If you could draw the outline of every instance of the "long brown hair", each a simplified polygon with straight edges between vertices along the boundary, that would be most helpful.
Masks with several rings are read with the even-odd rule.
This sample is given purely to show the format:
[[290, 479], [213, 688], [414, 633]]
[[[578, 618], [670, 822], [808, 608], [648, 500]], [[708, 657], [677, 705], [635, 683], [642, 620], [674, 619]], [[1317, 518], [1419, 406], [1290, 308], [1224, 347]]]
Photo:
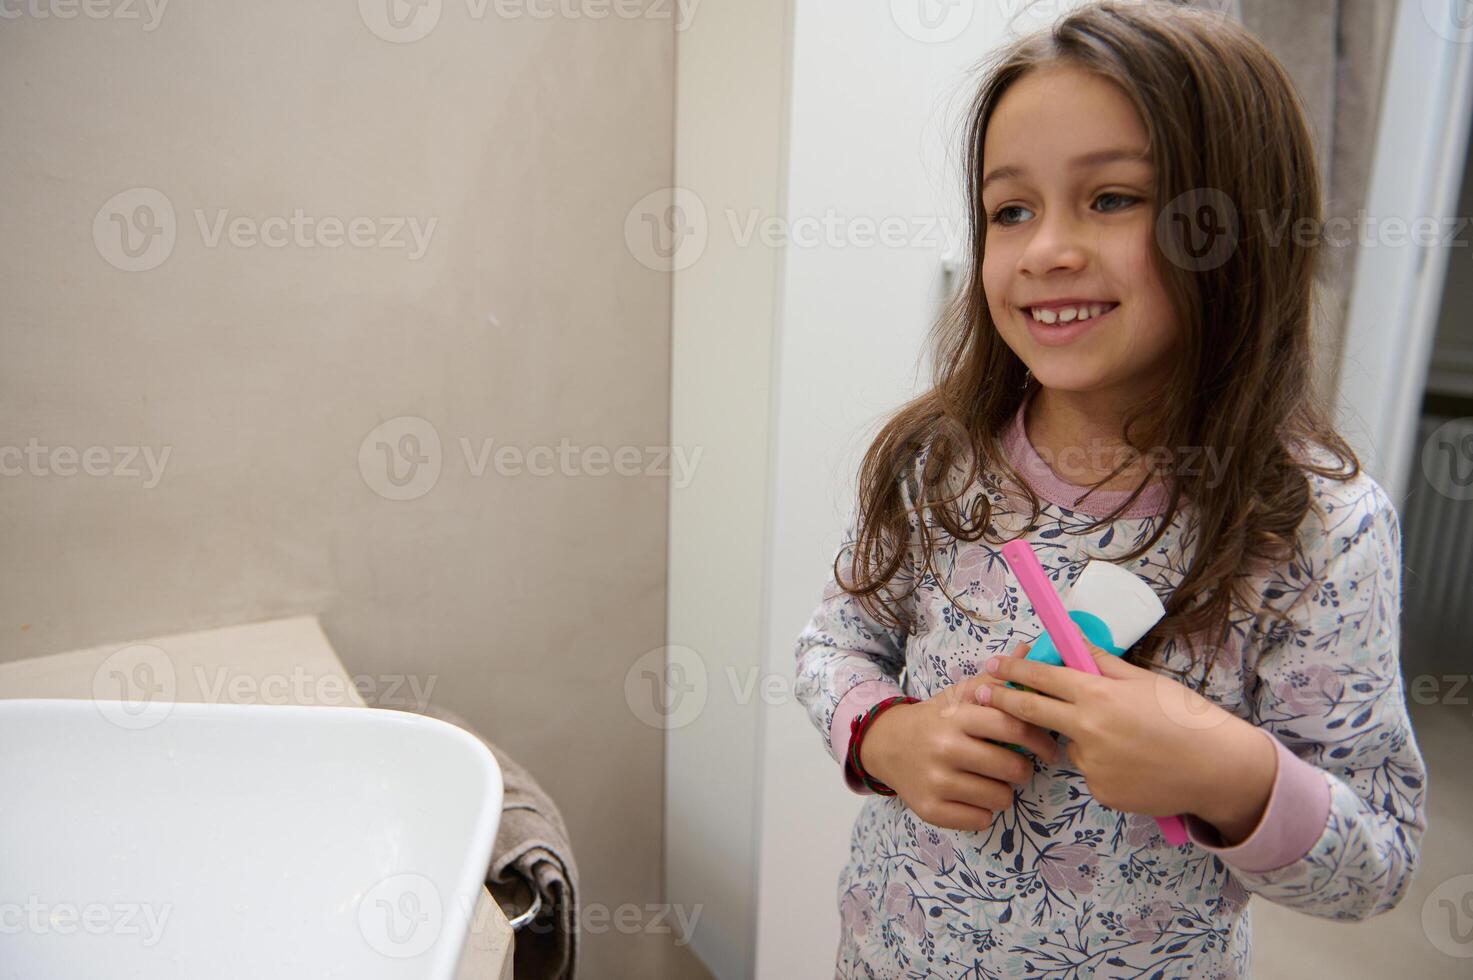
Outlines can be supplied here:
[[[939, 530], [959, 541], [998, 542], [987, 494], [974, 494], [966, 515], [959, 504], [990, 462], [1024, 495], [1037, 521], [1039, 498], [1008, 462], [999, 441], [1025, 396], [1025, 365], [1004, 342], [991, 318], [981, 279], [987, 218], [979, 187], [985, 134], [994, 109], [1011, 85], [1033, 69], [1060, 63], [1080, 67], [1113, 81], [1131, 99], [1148, 133], [1155, 172], [1153, 260], [1183, 328], [1174, 370], [1152, 408], [1125, 419], [1124, 442], [1143, 454], [1138, 426], [1168, 447], [1198, 447], [1228, 461], [1224, 471], [1169, 472], [1166, 510], [1150, 538], [1118, 561], [1127, 562], [1148, 553], [1184, 507], [1194, 512], [1196, 549], [1182, 581], [1166, 601], [1167, 615], [1130, 654], [1136, 663], [1150, 663], [1167, 642], [1192, 638], [1215, 648], [1227, 644], [1235, 614], [1254, 615], [1260, 599], [1243, 584], [1259, 563], [1289, 558], [1312, 500], [1307, 472], [1346, 481], [1361, 471], [1354, 453], [1329, 424], [1321, 398], [1312, 390], [1311, 329], [1322, 217], [1315, 149], [1297, 93], [1281, 64], [1247, 30], [1218, 16], [1161, 2], [1103, 0], [1078, 9], [1047, 28], [1010, 43], [991, 59], [969, 114], [964, 147], [971, 269], [933, 328], [935, 385], [890, 416], [863, 457], [854, 542], [834, 560], [835, 579], [882, 624], [914, 629], [902, 603], [930, 573]], [[1194, 262], [1200, 242], [1185, 223], [1159, 220], [1170, 202], [1190, 215], [1209, 205], [1266, 221], [1239, 220], [1236, 245], [1210, 261]], [[1143, 493], [1154, 474], [1149, 471], [1120, 507], [1084, 530], [1112, 522]], [[1284, 228], [1315, 228], [1315, 236], [1273, 233]], [[845, 553], [852, 559], [853, 580], [843, 579]], [[917, 554], [908, 543], [913, 526], [920, 534]], [[1091, 490], [1125, 470], [1128, 460]]]

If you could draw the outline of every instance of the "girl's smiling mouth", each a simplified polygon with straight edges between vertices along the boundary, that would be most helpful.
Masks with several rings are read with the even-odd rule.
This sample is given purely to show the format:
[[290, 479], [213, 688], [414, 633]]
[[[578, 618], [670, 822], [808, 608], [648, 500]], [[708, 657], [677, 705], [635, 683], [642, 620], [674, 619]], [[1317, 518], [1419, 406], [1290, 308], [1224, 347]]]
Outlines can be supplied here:
[[1072, 300], [1054, 301], [1020, 308], [1035, 341], [1043, 346], [1062, 346], [1071, 343], [1092, 329], [1096, 324], [1112, 315], [1120, 303], [1105, 301]]

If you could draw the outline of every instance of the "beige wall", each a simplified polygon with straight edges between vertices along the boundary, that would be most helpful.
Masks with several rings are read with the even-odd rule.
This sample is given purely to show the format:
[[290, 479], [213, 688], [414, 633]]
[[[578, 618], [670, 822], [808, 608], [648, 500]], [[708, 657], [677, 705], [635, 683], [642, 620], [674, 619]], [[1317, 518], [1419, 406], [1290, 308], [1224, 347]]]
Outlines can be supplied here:
[[[626, 247], [625, 218], [642, 196], [671, 184], [674, 26], [669, 18], [497, 17], [494, 6], [445, 1], [433, 30], [409, 44], [376, 35], [356, 3], [203, 0], [139, 20], [23, 17], [0, 21], [0, 210], [5, 230], [0, 275], [0, 449], [11, 447], [0, 482], [0, 661], [179, 630], [316, 611], [350, 673], [406, 674], [525, 763], [562, 807], [574, 841], [585, 907], [661, 902], [662, 732], [638, 720], [625, 701], [625, 673], [645, 652], [664, 646], [667, 477], [647, 470], [668, 438], [670, 280]], [[362, 218], [410, 248], [293, 243], [289, 225], [285, 247], [205, 240], [222, 208], [232, 217]], [[369, 431], [404, 415], [425, 418], [441, 442], [439, 479], [428, 463], [398, 501], [383, 458]], [[471, 466], [487, 438], [497, 447], [641, 447], [617, 476], [595, 454], [568, 454], [577, 475], [497, 475], [494, 455], [479, 478]], [[625, 936], [609, 926], [584, 935], [586, 976], [652, 975], [657, 936]], [[147, 187], [175, 229], [129, 258], [112, 215], [142, 218]], [[128, 461], [113, 446], [149, 450], [162, 476], [87, 475]], [[424, 253], [389, 218], [419, 221]], [[395, 422], [385, 442], [412, 449]]]

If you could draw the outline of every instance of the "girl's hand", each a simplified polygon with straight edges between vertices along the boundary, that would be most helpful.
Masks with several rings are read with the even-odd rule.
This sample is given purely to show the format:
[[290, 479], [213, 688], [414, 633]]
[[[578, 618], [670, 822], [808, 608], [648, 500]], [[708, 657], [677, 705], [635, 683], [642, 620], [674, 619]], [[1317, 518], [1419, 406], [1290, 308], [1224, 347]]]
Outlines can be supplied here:
[[1098, 677], [1068, 668], [1012, 658], [993, 658], [985, 667], [998, 680], [1018, 682], [1039, 694], [998, 685], [980, 685], [974, 690], [979, 703], [994, 707], [1017, 719], [1068, 736], [1066, 751], [1096, 800], [1110, 809], [1156, 816], [1192, 813], [1214, 825], [1230, 843], [1247, 837], [1263, 812], [1276, 774], [1277, 753], [1265, 734], [1169, 677], [1127, 663], [1085, 641], [1103, 676]]
[[1001, 683], [984, 673], [943, 689], [926, 701], [889, 707], [872, 722], [861, 745], [861, 763], [869, 773], [896, 791], [898, 797], [922, 819], [936, 826], [965, 831], [986, 830], [997, 811], [1013, 805], [1013, 784], [1025, 783], [1034, 775], [1034, 764], [1027, 756], [987, 740], [992, 739], [1021, 745], [1051, 764], [1061, 756], [1058, 743], [1041, 729], [976, 702], [976, 689]]

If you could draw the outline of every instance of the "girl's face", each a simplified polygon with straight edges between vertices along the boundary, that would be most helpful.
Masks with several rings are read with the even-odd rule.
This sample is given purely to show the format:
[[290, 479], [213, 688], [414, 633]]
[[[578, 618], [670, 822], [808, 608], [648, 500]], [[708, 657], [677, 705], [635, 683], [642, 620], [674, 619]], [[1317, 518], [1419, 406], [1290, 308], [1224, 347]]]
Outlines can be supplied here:
[[[1071, 65], [1033, 70], [1014, 82], [997, 104], [985, 135], [982, 198], [988, 214], [982, 277], [990, 313], [1004, 340], [1046, 388], [1132, 397], [1163, 377], [1180, 331], [1178, 320], [1153, 265], [1154, 170], [1147, 156], [1147, 134], [1131, 102], [1110, 80]], [[1081, 321], [1080, 307], [1100, 314]]]

